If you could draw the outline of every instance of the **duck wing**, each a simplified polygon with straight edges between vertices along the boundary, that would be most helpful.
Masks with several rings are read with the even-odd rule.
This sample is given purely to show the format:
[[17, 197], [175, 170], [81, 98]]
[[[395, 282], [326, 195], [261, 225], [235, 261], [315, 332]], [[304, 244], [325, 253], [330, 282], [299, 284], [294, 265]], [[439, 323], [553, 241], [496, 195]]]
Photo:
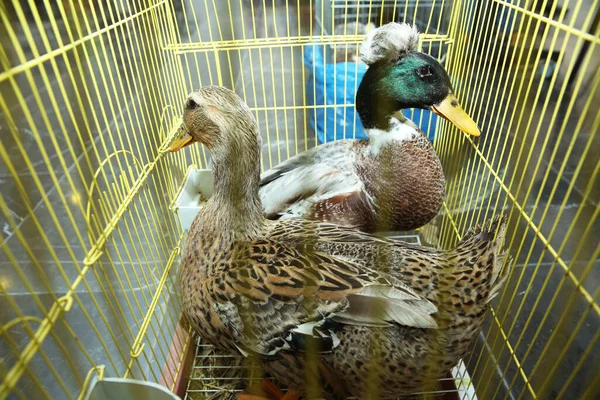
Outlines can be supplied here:
[[303, 243], [284, 243], [272, 240], [258, 240], [238, 246], [226, 272], [207, 279], [204, 283], [206, 292], [212, 296], [222, 320], [235, 335], [238, 347], [244, 353], [254, 352], [263, 355], [272, 355], [281, 350], [298, 349], [307, 337], [317, 338], [321, 345], [321, 350], [326, 351], [336, 346], [335, 332], [326, 326], [337, 323], [370, 326], [390, 326], [395, 324], [423, 328], [437, 328], [436, 321], [430, 316], [438, 310], [433, 304], [396, 279], [356, 263], [315, 250], [310, 240]]
[[342, 140], [321, 145], [294, 156], [270, 170], [266, 171], [261, 175], [260, 190], [260, 195], [265, 215], [271, 219], [277, 219], [281, 217], [300, 216], [311, 219], [328, 220], [327, 214], [347, 214], [368, 206], [369, 200], [364, 191], [364, 185], [354, 169], [354, 148], [362, 141], [350, 140]]

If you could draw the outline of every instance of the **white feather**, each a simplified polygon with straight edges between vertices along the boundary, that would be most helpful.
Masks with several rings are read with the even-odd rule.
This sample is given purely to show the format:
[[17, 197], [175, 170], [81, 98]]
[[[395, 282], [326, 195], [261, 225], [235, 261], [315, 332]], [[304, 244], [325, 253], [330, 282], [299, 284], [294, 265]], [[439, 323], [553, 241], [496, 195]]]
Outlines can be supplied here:
[[[422, 300], [422, 297], [417, 294], [413, 290], [406, 286], [398, 286], [396, 287], [388, 285], [369, 285], [364, 288], [360, 293], [360, 295], [367, 296], [384, 298], [392, 300]], [[431, 311], [435, 313], [435, 310]]]
[[360, 56], [364, 63], [370, 65], [382, 60], [394, 60], [398, 58], [401, 53], [417, 50], [419, 41], [419, 34], [415, 26], [407, 25], [409, 24], [391, 22], [376, 29], [369, 32], [360, 47]]
[[[264, 172], [263, 177], [268, 176], [291, 165], [294, 167], [260, 189], [260, 193], [263, 209], [267, 215], [278, 214], [283, 214], [283, 217], [290, 216], [305, 215], [315, 202], [337, 195], [362, 190], [364, 185], [354, 171], [354, 152], [349, 149], [353, 141], [338, 141], [315, 147], [320, 150], [311, 154], [307, 153], [303, 158], [294, 157], [281, 164], [274, 169]], [[296, 200], [300, 197], [306, 197], [302, 200]]]
[[242, 348], [236, 344], [236, 348], [238, 349], [238, 351], [243, 355], [241, 356], [248, 357], [249, 353]]
[[433, 329], [437, 328], [437, 324], [430, 314], [437, 312], [436, 306], [426, 299], [419, 296], [408, 288], [396, 288], [384, 285], [372, 285], [365, 288], [362, 292], [348, 296], [349, 307], [342, 312], [335, 315], [334, 319], [339, 322], [352, 325], [373, 326], [389, 326], [394, 323], [412, 327]]
[[[326, 336], [332, 338], [332, 348], [335, 348], [339, 345], [340, 341], [339, 337], [333, 332], [329, 331], [325, 332], [314, 329], [319, 327], [323, 324], [324, 320], [314, 321], [305, 323], [298, 326], [291, 331], [296, 332], [305, 335], [309, 335], [318, 338], [324, 337]], [[291, 333], [286, 340], [291, 341]]]
[[306, 335], [314, 335], [314, 331], [313, 333], [314, 328], [322, 324], [324, 322], [321, 320], [317, 321], [313, 321], [302, 324], [291, 330], [294, 332], [300, 333]]
[[416, 126], [409, 120], [401, 121], [395, 117], [391, 117], [390, 122], [390, 129], [386, 131], [374, 128], [366, 130], [369, 137], [369, 148], [372, 154], [375, 155], [379, 154], [382, 148], [393, 142], [405, 141], [412, 140], [418, 133]]

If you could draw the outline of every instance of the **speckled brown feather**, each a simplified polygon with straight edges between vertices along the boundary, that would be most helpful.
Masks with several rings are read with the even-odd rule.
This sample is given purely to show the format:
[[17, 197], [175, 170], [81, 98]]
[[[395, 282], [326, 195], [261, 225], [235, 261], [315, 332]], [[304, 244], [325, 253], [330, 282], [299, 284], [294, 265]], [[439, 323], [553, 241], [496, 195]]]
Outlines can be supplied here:
[[[381, 386], [381, 398], [392, 398], [400, 393], [422, 390], [440, 378], [465, 355], [481, 327], [491, 294], [501, 283], [497, 273], [503, 259], [499, 250], [503, 233], [493, 242], [493, 234], [498, 228], [499, 220], [490, 227], [492, 233], [474, 231], [452, 251], [441, 251], [378, 238], [332, 225], [289, 219], [273, 223], [268, 234], [270, 241], [260, 240], [235, 247], [218, 255], [243, 260], [225, 264], [221, 261], [214, 270], [214, 277], [203, 277], [200, 297], [194, 296], [196, 311], [188, 314], [196, 328], [213, 344], [236, 352], [238, 348], [267, 354], [283, 345], [282, 341], [297, 324], [307, 320], [333, 315], [347, 305], [343, 298], [362, 286], [363, 282], [381, 279], [381, 282], [398, 281], [431, 301], [439, 310], [434, 317], [439, 326], [437, 330], [399, 326], [386, 329], [356, 326], [344, 326], [336, 333], [341, 344], [331, 352], [320, 357], [321, 362], [331, 371], [338, 371], [338, 377], [354, 396], [365, 388], [370, 360], [378, 358], [376, 370], [385, 385]], [[268, 359], [265, 364], [267, 369], [286, 384], [301, 389], [305, 384], [305, 374], [298, 371], [280, 371], [281, 361]], [[237, 328], [245, 318], [247, 329]], [[227, 307], [227, 303], [235, 304], [237, 310]], [[295, 365], [305, 365], [300, 359]], [[226, 238], [216, 238], [219, 243]]]
[[[188, 241], [196, 245], [186, 247], [183, 264], [197, 267], [182, 270], [181, 280], [184, 299], [193, 298], [198, 308], [198, 299], [202, 299], [202, 307], [191, 315], [191, 321], [198, 329], [209, 325], [214, 329], [204, 332], [204, 338], [224, 344], [224, 336], [236, 342], [227, 348], [239, 347], [262, 354], [270, 354], [285, 345], [281, 340], [289, 335], [290, 330], [308, 321], [326, 319], [329, 315], [343, 311], [348, 305], [348, 296], [360, 292], [368, 285], [385, 285], [412, 292], [403, 282], [386, 272], [379, 272], [372, 268], [359, 257], [360, 247], [368, 244], [372, 246], [389, 247], [392, 242], [356, 235], [354, 231], [341, 231], [334, 225], [318, 224], [310, 221], [291, 219], [266, 224], [260, 238], [251, 240], [236, 240], [213, 231], [204, 232], [214, 213], [209, 209], [203, 210], [192, 226]], [[354, 243], [356, 257], [348, 257], [344, 252], [332, 255], [332, 250], [337, 247], [336, 243]], [[252, 337], [255, 343], [243, 344], [245, 338]], [[204, 261], [201, 268], [197, 260]]]
[[[503, 280], [501, 272], [503, 257], [500, 249], [504, 238], [505, 221], [498, 218], [469, 232], [452, 251], [431, 249], [373, 236], [348, 228], [297, 218], [269, 221], [264, 219], [258, 193], [259, 145], [258, 129], [251, 113], [237, 96], [218, 96], [227, 89], [208, 87], [195, 94], [196, 105], [183, 116], [188, 132], [206, 139], [214, 161], [215, 193], [192, 223], [180, 265], [180, 289], [183, 311], [196, 331], [207, 341], [224, 350], [243, 354], [254, 353], [264, 358], [265, 368], [285, 385], [301, 390], [317, 385], [327, 390], [322, 396], [331, 397], [350, 394], [360, 397], [375, 390], [384, 399], [423, 389], [445, 375], [467, 352], [480, 329], [490, 300], [498, 291]], [[340, 340], [327, 351], [309, 357], [292, 346], [292, 331], [302, 325], [315, 322], [321, 324], [325, 334]], [[369, 315], [368, 309], [352, 310], [356, 295], [370, 304], [389, 304], [396, 313], [391, 315]], [[201, 107], [210, 100], [211, 108]], [[203, 123], [209, 117], [214, 124]]]
[[[396, 398], [400, 394], [422, 391], [434, 388], [437, 380], [443, 378], [458, 361], [467, 355], [475, 337], [480, 332], [490, 300], [500, 288], [504, 279], [499, 273], [505, 258], [501, 250], [505, 228], [505, 221], [498, 218], [467, 234], [464, 240], [452, 251], [435, 251], [423, 252], [418, 248], [402, 250], [402, 260], [392, 264], [392, 275], [400, 277], [417, 292], [433, 302], [439, 310], [435, 317], [439, 326], [438, 330], [411, 328], [402, 326], [392, 329], [376, 329], [364, 327], [347, 326], [337, 333], [341, 345], [324, 358], [323, 362], [333, 370], [346, 372], [344, 382], [354, 396], [361, 398], [368, 389], [371, 396], [380, 390], [374, 398]], [[367, 375], [372, 382], [380, 382], [372, 385], [364, 379]]]

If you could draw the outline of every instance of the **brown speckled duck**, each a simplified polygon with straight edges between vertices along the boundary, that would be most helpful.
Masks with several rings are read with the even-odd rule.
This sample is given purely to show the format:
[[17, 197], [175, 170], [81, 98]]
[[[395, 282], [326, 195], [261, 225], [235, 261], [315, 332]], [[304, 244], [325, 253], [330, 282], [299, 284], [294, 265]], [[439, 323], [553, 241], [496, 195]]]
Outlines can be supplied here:
[[299, 218], [269, 220], [264, 217], [259, 194], [260, 172], [260, 138], [256, 121], [246, 104], [231, 90], [219, 87], [205, 87], [190, 95], [186, 102], [182, 129], [209, 149], [213, 161], [214, 193], [191, 225], [180, 267], [180, 289], [184, 314], [203, 339], [226, 351], [258, 357], [277, 381], [291, 389], [283, 398], [292, 399], [301, 395], [340, 399], [348, 395], [389, 399], [426, 388], [445, 375], [468, 351], [481, 328], [490, 301], [499, 291], [503, 280], [501, 247], [504, 237], [505, 221], [498, 218], [468, 232], [453, 250], [438, 250], [374, 236], [345, 227]]

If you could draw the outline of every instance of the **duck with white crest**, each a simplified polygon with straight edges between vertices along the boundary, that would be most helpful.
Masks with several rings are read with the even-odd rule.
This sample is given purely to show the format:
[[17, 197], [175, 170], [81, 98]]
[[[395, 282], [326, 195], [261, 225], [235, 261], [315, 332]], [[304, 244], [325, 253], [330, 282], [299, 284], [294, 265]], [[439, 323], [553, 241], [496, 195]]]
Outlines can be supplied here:
[[369, 139], [361, 140], [348, 139], [326, 143], [296, 155], [262, 174], [260, 185], [260, 193], [265, 215], [272, 220], [296, 216], [349, 226], [366, 232], [407, 231], [423, 226], [436, 216], [444, 200], [445, 190], [445, 177], [440, 160], [427, 136], [410, 120], [403, 115], [402, 110], [410, 108], [429, 109], [448, 120], [461, 130], [473, 136], [480, 136], [480, 131], [476, 124], [462, 109], [453, 91], [449, 76], [437, 60], [427, 54], [418, 51], [419, 34], [413, 26], [400, 23], [389, 23], [368, 33], [360, 48], [360, 57], [369, 66], [357, 91], [355, 105]]

